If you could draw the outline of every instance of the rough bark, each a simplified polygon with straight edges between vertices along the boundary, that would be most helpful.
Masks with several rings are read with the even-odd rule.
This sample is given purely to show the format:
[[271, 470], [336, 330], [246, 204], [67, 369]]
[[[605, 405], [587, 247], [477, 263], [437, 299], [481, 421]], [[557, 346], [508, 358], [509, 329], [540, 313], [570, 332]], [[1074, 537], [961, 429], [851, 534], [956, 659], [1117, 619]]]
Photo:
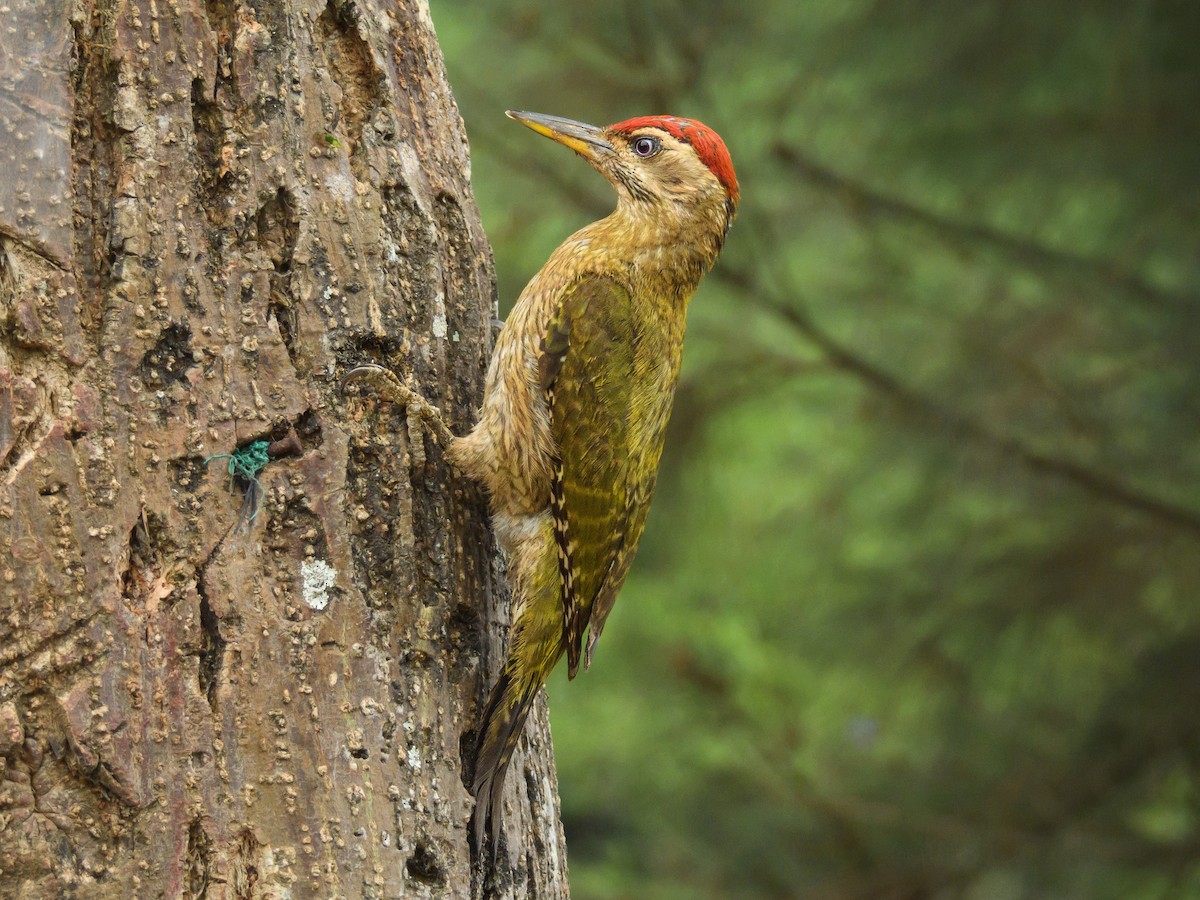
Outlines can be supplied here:
[[[448, 472], [438, 447], [388, 404], [341, 396], [338, 379], [349, 365], [373, 359], [412, 376], [461, 431], [470, 423], [490, 347], [493, 285], [490, 255], [469, 189], [467, 149], [426, 8], [416, 0], [22, 0], [0, 11], [0, 598], [0, 895], [113, 897], [464, 896], [484, 890], [471, 866], [466, 827], [473, 803], [462, 780], [475, 714], [500, 661], [508, 604], [480, 493]], [[538, 709], [510, 781], [500, 873], [485, 892], [510, 897], [565, 895], [565, 858], [545, 709]], [[296, 430], [301, 455], [276, 457], [259, 473], [259, 503], [212, 456]]]

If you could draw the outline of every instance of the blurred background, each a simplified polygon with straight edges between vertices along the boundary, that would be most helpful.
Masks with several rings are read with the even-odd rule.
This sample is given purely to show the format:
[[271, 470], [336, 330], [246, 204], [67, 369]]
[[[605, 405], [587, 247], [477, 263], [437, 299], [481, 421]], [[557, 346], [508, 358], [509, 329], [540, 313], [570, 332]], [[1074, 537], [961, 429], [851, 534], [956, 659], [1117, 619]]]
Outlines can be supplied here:
[[1192, 0], [908, 0], [552, 3], [434, 0], [432, 12], [471, 141], [476, 191], [497, 258], [503, 313], [560, 240], [612, 208], [611, 190], [580, 159], [503, 118], [510, 107], [604, 123], [653, 112], [701, 118], [726, 138], [742, 184], [742, 207], [723, 256], [691, 305], [685, 367], [653, 511], [637, 564], [599, 646], [596, 666], [569, 686], [561, 671], [549, 689], [576, 898], [1200, 898], [1200, 103], [1200, 5]]

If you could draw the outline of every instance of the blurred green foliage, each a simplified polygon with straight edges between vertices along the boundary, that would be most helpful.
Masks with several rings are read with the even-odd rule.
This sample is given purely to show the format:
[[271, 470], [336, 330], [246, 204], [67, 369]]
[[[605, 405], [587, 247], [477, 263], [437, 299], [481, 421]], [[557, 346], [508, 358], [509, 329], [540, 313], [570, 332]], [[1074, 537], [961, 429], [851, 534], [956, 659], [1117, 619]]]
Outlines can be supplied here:
[[654, 509], [639, 559], [588, 674], [550, 689], [576, 897], [1063, 898], [1200, 898], [1200, 92], [1200, 5], [1191, 0], [1066, 2], [979, 0], [562, 4], [485, 0], [468, 7], [435, 2], [433, 13], [472, 144], [475, 186], [494, 247], [506, 307], [559, 240], [612, 207], [608, 186], [575, 157], [502, 118], [509, 107], [602, 122], [663, 111], [702, 119], [726, 137], [742, 182], [742, 208], [723, 257], [692, 305], [684, 374]]

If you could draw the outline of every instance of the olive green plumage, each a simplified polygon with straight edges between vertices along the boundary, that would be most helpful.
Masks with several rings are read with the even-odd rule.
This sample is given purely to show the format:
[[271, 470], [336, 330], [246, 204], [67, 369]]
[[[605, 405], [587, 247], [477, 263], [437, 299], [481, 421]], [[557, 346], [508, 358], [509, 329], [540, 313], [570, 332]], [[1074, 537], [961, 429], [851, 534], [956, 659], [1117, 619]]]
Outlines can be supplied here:
[[681, 357], [685, 303], [663, 304], [657, 298], [633, 297], [629, 289], [609, 275], [583, 275], [562, 292], [558, 310], [549, 321], [537, 360], [538, 387], [544, 392], [556, 452], [551, 462], [549, 527], [554, 539], [550, 547], [543, 537], [537, 576], [523, 581], [508, 661], [484, 714], [473, 788], [479, 803], [475, 819], [477, 841], [482, 842], [488, 811], [498, 808], [504, 775], [526, 714], [539, 688], [565, 651], [571, 678], [577, 673], [582, 653], [582, 634], [589, 628], [588, 660], [627, 574], [646, 521]]
[[611, 182], [619, 195], [616, 211], [568, 239], [527, 286], [502, 331], [490, 367], [479, 425], [451, 448], [451, 459], [490, 489], [495, 531], [510, 555], [516, 602], [507, 660], [481, 718], [473, 784], [475, 841], [481, 847], [490, 823], [494, 840], [505, 774], [536, 693], [563, 654], [573, 678], [583, 658], [588, 663], [630, 566], [646, 522], [679, 371], [688, 301], [721, 248], [739, 199], [736, 179], [721, 139], [697, 122], [654, 116], [600, 129], [550, 117], [509, 114], [530, 127], [576, 150]]
[[480, 718], [472, 791], [476, 797], [473, 836], [481, 849], [490, 824], [495, 852], [505, 775], [537, 691], [564, 654], [573, 679], [582, 661], [590, 665], [596, 644], [628, 571], [644, 528], [680, 368], [687, 305], [700, 280], [716, 259], [736, 210], [739, 188], [721, 138], [700, 123], [671, 117], [643, 117], [602, 129], [548, 116], [510, 112], [511, 117], [576, 151], [607, 178], [619, 195], [613, 214], [580, 230], [557, 249], [524, 291], [502, 329], [489, 368], [479, 421], [469, 434], [455, 439], [432, 408], [389, 374], [363, 367], [350, 374], [375, 376], [382, 389], [426, 418], [448, 444], [448, 457], [463, 473], [487, 487], [495, 532], [508, 557], [515, 605], [506, 661]]
[[553, 466], [551, 508], [560, 565], [564, 612], [564, 638], [571, 678], [578, 672], [584, 627], [598, 637], [609, 609], [593, 605], [604, 595], [615, 595], [625, 577], [640, 534], [656, 474], [666, 420], [665, 409], [658, 423], [648, 428], [639, 414], [646, 398], [671, 390], [677, 377], [681, 340], [663, 347], [654, 304], [636, 303], [626, 288], [610, 277], [589, 275], [565, 290], [559, 311], [550, 323], [540, 362], [541, 383], [546, 392], [551, 415], [551, 429], [558, 451]]

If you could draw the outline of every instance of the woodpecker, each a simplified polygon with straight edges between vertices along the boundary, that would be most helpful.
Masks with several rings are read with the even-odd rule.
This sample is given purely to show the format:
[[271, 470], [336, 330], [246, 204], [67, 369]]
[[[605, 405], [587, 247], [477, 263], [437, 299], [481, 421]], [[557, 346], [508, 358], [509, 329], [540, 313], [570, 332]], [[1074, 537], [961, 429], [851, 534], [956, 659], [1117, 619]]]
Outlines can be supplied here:
[[720, 136], [698, 121], [671, 116], [641, 116], [603, 128], [549, 115], [512, 111], [507, 116], [576, 152], [609, 181], [618, 196], [615, 211], [568, 237], [527, 285], [499, 334], [488, 371], [478, 423], [466, 436], [454, 437], [435, 408], [393, 374], [377, 366], [359, 366], [346, 379], [369, 378], [384, 396], [405, 404], [439, 436], [454, 467], [486, 487], [496, 537], [508, 556], [515, 605], [506, 661], [480, 720], [473, 786], [475, 847], [482, 848], [490, 829], [494, 855], [505, 774], [535, 696], [564, 654], [571, 678], [591, 663], [595, 647], [631, 564], [646, 521], [680, 368], [687, 306], [700, 281], [717, 259], [737, 210], [739, 187], [729, 154]]

